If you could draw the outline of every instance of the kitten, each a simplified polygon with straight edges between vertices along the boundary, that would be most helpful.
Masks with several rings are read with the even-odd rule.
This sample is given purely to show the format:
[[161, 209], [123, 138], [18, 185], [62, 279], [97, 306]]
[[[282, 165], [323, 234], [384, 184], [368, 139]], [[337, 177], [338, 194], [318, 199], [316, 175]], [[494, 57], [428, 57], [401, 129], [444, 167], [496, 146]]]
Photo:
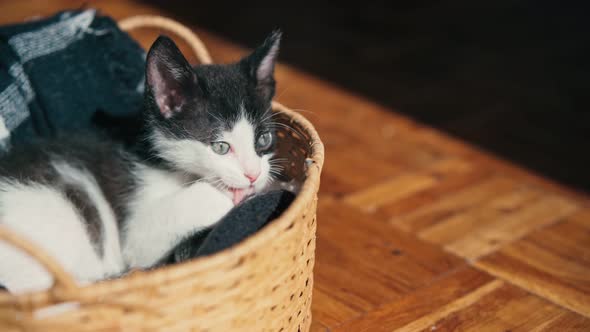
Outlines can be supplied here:
[[[142, 136], [131, 149], [100, 135], [87, 133], [28, 146], [16, 147], [0, 161], [0, 224], [27, 238], [45, 250], [82, 284], [122, 274], [132, 268], [150, 268], [185, 237], [215, 223], [247, 196], [264, 190], [278, 170], [272, 160], [275, 136], [271, 110], [271, 101], [275, 92], [274, 67], [279, 48], [280, 32], [274, 32], [253, 53], [237, 62], [229, 65], [203, 65], [192, 68], [171, 39], [162, 36], [156, 40], [147, 55], [145, 105], [142, 117]], [[53, 279], [33, 259], [4, 243], [0, 243], [0, 284], [15, 293], [49, 288]]]

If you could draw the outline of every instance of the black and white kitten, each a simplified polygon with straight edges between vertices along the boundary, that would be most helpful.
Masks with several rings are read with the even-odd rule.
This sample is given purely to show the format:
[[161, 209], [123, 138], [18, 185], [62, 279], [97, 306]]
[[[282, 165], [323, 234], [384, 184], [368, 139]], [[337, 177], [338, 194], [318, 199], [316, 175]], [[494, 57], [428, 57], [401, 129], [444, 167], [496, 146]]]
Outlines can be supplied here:
[[[271, 108], [271, 100], [275, 93], [274, 67], [279, 47], [280, 33], [275, 32], [249, 56], [229, 65], [203, 65], [192, 68], [173, 42], [167, 37], [158, 38], [147, 55], [145, 111], [142, 115], [144, 137], [137, 142], [140, 148], [130, 149], [102, 137], [87, 135], [42, 143], [27, 147], [16, 147], [0, 161], [0, 223], [42, 247], [82, 284], [118, 275], [132, 268], [149, 268], [160, 259], [184, 237], [216, 222], [248, 195], [262, 191], [271, 181], [276, 170], [272, 158], [274, 135]], [[4, 243], [0, 243], [0, 283], [14, 293], [48, 288], [53, 280], [40, 265], [26, 255]]]

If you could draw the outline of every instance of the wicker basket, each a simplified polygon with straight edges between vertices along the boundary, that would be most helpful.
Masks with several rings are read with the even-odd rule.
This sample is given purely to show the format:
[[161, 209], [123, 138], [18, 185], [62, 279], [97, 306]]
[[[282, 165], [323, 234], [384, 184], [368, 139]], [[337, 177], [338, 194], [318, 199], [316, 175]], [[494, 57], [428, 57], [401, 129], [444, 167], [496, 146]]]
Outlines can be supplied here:
[[[300, 181], [301, 187], [297, 198], [282, 215], [250, 238], [220, 253], [176, 265], [149, 271], [137, 271], [125, 277], [81, 287], [51, 258], [34, 246], [5, 229], [0, 229], [0, 239], [20, 248], [35, 258], [54, 276], [55, 282], [52, 288], [46, 291], [15, 296], [0, 291], [0, 331], [181, 331], [308, 331], [310, 326], [316, 225], [316, 204], [323, 158], [323, 146], [313, 126], [302, 116], [277, 103], [273, 103], [274, 110], [279, 113], [277, 117], [286, 125], [279, 133], [278, 154], [290, 159], [285, 168], [283, 181]], [[169, 19], [143, 16], [130, 18], [119, 23], [123, 29], [151, 26], [170, 30], [186, 40], [202, 63], [210, 63], [209, 55], [200, 40], [185, 27]]]

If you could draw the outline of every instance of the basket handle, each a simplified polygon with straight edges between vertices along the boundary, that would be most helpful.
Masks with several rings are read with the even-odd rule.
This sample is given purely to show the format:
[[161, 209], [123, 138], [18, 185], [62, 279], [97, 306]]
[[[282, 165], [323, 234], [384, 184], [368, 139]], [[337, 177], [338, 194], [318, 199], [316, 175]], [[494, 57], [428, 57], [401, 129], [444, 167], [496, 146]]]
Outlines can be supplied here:
[[207, 49], [202, 41], [192, 30], [178, 22], [171, 19], [160, 16], [152, 15], [139, 15], [126, 18], [119, 21], [118, 24], [121, 29], [127, 31], [138, 28], [151, 27], [160, 28], [174, 33], [186, 41], [201, 64], [211, 64], [212, 60]]
[[23, 251], [32, 257], [48, 271], [54, 277], [54, 283], [51, 289], [54, 293], [57, 288], [68, 292], [76, 290], [78, 287], [73, 278], [51, 257], [40, 248], [4, 226], [0, 225], [0, 240], [5, 242]]

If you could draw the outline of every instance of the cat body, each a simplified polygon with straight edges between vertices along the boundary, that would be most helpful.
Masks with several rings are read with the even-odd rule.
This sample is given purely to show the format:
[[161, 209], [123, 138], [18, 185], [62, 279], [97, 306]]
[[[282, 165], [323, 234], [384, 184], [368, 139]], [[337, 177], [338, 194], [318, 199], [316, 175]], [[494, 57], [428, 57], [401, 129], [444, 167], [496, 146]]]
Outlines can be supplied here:
[[[11, 152], [0, 160], [0, 224], [28, 239], [53, 257], [82, 284], [120, 275], [132, 268], [150, 268], [169, 252], [181, 239], [215, 223], [247, 196], [264, 190], [276, 171], [272, 158], [274, 127], [270, 105], [275, 85], [273, 75], [280, 34], [274, 33], [250, 55], [234, 64], [191, 67], [171, 40], [161, 36], [154, 44], [147, 55], [145, 107], [142, 117], [141, 135], [132, 149], [97, 133], [91, 133], [43, 142], [29, 146], [15, 146]], [[53, 281], [51, 277], [34, 259], [5, 243], [0, 242], [0, 283], [13, 293], [49, 288]]]

